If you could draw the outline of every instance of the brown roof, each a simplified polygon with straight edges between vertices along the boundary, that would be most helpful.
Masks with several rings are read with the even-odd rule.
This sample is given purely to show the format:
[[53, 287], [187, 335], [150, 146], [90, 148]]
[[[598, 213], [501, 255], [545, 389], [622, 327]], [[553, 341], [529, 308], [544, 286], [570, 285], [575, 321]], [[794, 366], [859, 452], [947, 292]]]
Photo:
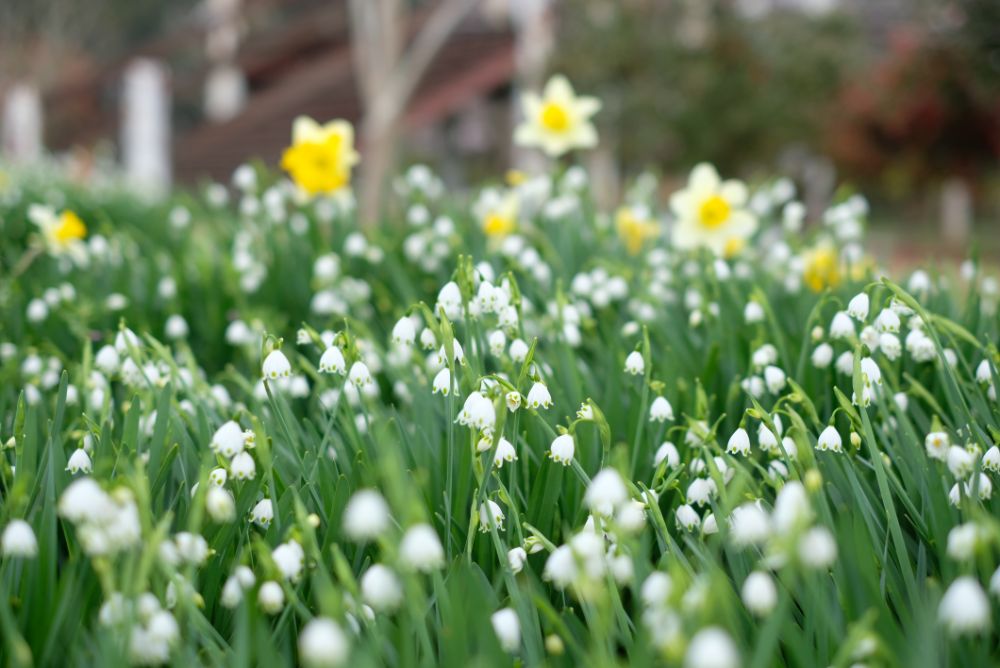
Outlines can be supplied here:
[[[45, 91], [47, 143], [55, 150], [92, 146], [104, 139], [116, 140], [120, 119], [120, 89], [123, 70], [134, 57], [153, 57], [168, 64], [174, 109], [174, 159], [176, 179], [189, 182], [205, 177], [228, 178], [235, 166], [255, 156], [274, 163], [289, 139], [292, 120], [301, 113], [323, 121], [341, 117], [357, 124], [361, 113], [351, 60], [346, 3], [327, 0], [246, 0], [246, 28], [237, 63], [248, 79], [249, 100], [241, 115], [223, 124], [201, 120], [201, 97], [208, 66], [203, 57], [204, 19], [195, 14], [178, 23], [173, 29], [124, 58], [66, 77]], [[434, 123], [454, 113], [472, 98], [504, 87], [514, 74], [513, 39], [509, 32], [495, 28], [474, 15], [465, 21], [433, 61], [414, 94], [405, 117], [405, 126], [412, 128]], [[411, 19], [411, 33], [427, 19], [427, 11], [418, 11]]]
[[[341, 44], [332, 46], [305, 59], [259, 92], [252, 94], [243, 112], [232, 120], [222, 123], [205, 123], [178, 138], [175, 144], [175, 177], [184, 182], [206, 177], [225, 179], [242, 162], [256, 156], [274, 165], [289, 140], [293, 118], [302, 114], [320, 120], [345, 119], [357, 124], [361, 111], [349, 46]], [[429, 67], [411, 101], [404, 122], [408, 129], [431, 124], [454, 113], [472, 98], [489, 93], [507, 84], [514, 73], [513, 39], [507, 32], [467, 31], [454, 34]]]

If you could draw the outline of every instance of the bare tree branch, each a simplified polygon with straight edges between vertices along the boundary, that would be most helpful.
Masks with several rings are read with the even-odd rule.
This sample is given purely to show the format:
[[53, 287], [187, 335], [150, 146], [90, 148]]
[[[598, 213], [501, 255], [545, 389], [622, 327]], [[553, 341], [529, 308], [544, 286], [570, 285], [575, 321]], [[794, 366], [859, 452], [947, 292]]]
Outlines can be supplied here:
[[373, 105], [366, 113], [366, 122], [377, 128], [385, 126], [395, 121], [415, 89], [421, 78], [449, 37], [469, 13], [479, 4], [481, 0], [444, 0], [435, 9], [406, 52], [400, 59], [384, 89], [378, 92]]
[[381, 191], [386, 175], [392, 168], [396, 139], [403, 113], [420, 80], [450, 36], [470, 12], [479, 4], [480, 0], [442, 0], [434, 9], [407, 49], [403, 48], [409, 22], [409, 15], [404, 0], [350, 0], [352, 39], [359, 90], [364, 101], [365, 114], [361, 128], [365, 151], [359, 201], [359, 217], [363, 224], [373, 224], [378, 217]]

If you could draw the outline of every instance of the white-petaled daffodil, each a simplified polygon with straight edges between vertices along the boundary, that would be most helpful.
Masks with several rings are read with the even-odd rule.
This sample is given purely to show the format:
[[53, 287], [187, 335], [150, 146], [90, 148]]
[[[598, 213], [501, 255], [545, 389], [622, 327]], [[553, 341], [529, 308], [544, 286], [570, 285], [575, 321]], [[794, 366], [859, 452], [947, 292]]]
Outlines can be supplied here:
[[519, 145], [539, 148], [551, 157], [558, 157], [576, 148], [591, 148], [597, 145], [598, 135], [590, 118], [601, 109], [601, 102], [595, 97], [577, 96], [570, 83], [564, 76], [554, 75], [546, 84], [541, 96], [533, 92], [526, 92], [522, 97], [524, 120], [515, 130], [514, 141]]
[[701, 163], [692, 170], [686, 188], [671, 195], [670, 205], [676, 219], [673, 231], [673, 242], [676, 247], [686, 250], [708, 248], [718, 256], [730, 257], [738, 254], [745, 246], [749, 238], [757, 229], [757, 219], [746, 207], [748, 195], [746, 186], [738, 180], [722, 180], [714, 167], [706, 163]]

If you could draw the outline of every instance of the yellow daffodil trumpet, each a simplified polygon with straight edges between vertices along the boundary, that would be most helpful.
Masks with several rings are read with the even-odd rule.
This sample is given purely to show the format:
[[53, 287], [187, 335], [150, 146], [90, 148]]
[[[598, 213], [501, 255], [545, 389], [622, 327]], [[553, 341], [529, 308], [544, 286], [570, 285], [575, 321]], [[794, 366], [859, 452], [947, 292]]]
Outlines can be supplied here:
[[354, 148], [354, 135], [352, 125], [346, 121], [337, 120], [321, 125], [312, 119], [304, 116], [296, 119], [293, 125], [293, 143], [282, 154], [281, 165], [298, 187], [310, 196], [335, 194], [350, 186], [352, 168], [360, 159]]

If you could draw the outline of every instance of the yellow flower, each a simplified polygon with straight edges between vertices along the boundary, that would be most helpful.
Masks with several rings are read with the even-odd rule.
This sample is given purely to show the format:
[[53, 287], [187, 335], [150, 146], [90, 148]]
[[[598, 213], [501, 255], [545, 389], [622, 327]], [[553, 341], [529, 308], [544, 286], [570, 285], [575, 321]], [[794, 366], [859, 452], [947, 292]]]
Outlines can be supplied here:
[[78, 256], [83, 254], [82, 240], [86, 237], [87, 227], [80, 217], [74, 212], [66, 209], [57, 215], [53, 209], [49, 207], [35, 204], [30, 206], [28, 212], [28, 217], [40, 229], [46, 248], [51, 254], [58, 255], [68, 253]]
[[353, 129], [350, 123], [338, 119], [322, 126], [312, 119], [302, 116], [294, 121], [292, 145], [284, 151], [280, 165], [291, 177], [298, 187], [310, 195], [329, 194], [335, 193], [350, 185], [351, 169], [358, 161], [359, 157], [353, 146]]
[[660, 233], [660, 227], [657, 222], [644, 215], [642, 211], [632, 207], [621, 207], [616, 214], [616, 226], [618, 234], [631, 256], [638, 254], [647, 240], [657, 238]]
[[874, 258], [870, 256], [866, 255], [859, 259], [850, 263], [847, 272], [851, 281], [856, 282], [866, 281], [870, 276], [876, 265]]
[[513, 191], [502, 192], [494, 189], [487, 189], [482, 192], [475, 206], [475, 212], [480, 221], [483, 231], [487, 236], [499, 238], [508, 235], [516, 229], [520, 206], [517, 194]]
[[516, 187], [524, 183], [527, 179], [527, 175], [522, 171], [515, 169], [511, 169], [506, 172], [505, 178], [506, 182], [512, 187]]
[[61, 245], [67, 245], [74, 241], [82, 239], [86, 236], [87, 230], [86, 226], [76, 213], [69, 210], [62, 212], [59, 218], [59, 222], [52, 232], [55, 242]]
[[806, 285], [814, 292], [819, 292], [828, 287], [835, 287], [840, 284], [842, 278], [838, 253], [834, 247], [824, 244], [809, 250], [804, 254], [803, 279]]
[[715, 168], [711, 164], [703, 163], [696, 166], [692, 171], [686, 188], [673, 194], [670, 201], [671, 208], [676, 218], [673, 234], [673, 244], [682, 249], [708, 248], [717, 255], [729, 257], [741, 252], [749, 238], [757, 229], [757, 218], [745, 208], [748, 197], [746, 185], [737, 180], [721, 180]]
[[526, 92], [522, 97], [522, 107], [525, 119], [515, 130], [514, 139], [518, 145], [541, 148], [548, 156], [557, 157], [575, 148], [591, 148], [597, 145], [598, 139], [596, 130], [590, 119], [601, 107], [600, 101], [593, 97], [577, 96], [568, 80], [564, 76], [556, 75], [547, 82], [541, 97], [532, 92]]

